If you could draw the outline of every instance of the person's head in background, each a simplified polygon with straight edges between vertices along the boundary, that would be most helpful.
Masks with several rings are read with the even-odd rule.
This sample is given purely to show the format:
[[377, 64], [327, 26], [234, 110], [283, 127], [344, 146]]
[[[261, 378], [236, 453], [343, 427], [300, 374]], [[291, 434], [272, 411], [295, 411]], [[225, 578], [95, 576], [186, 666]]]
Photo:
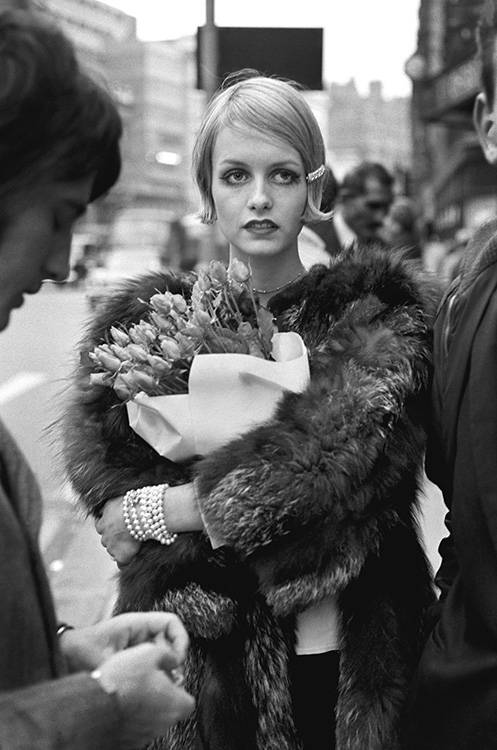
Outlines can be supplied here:
[[79, 69], [72, 45], [44, 14], [33, 11], [9, 11], [0, 12], [0, 331], [7, 326], [11, 310], [23, 303], [23, 294], [37, 292], [45, 279], [61, 281], [68, 275], [70, 247], [74, 222], [85, 211], [88, 203], [103, 195], [117, 180], [120, 170], [120, 152], [121, 120], [111, 96]]
[[481, 91], [476, 98], [474, 108], [474, 122], [485, 157], [490, 164], [497, 165], [497, 95], [496, 91], [497, 77], [497, 49], [496, 45], [497, 33], [497, 0], [487, 0], [483, 6], [477, 33], [478, 54], [480, 62], [481, 78]]
[[386, 217], [381, 235], [385, 242], [393, 248], [404, 248], [410, 251], [404, 257], [421, 257], [421, 249], [420, 244], [421, 238], [418, 223], [418, 214], [414, 202], [409, 198], [405, 196], [399, 196], [394, 200]]
[[328, 218], [320, 209], [323, 188], [325, 151], [322, 136], [315, 118], [302, 93], [294, 83], [260, 75], [256, 71], [246, 70], [231, 75], [210, 102], [199, 129], [193, 153], [193, 173], [200, 192], [202, 205], [201, 218], [206, 223], [217, 221], [230, 246], [230, 256], [260, 264], [288, 261], [289, 275], [298, 267], [297, 237], [304, 223]]
[[357, 237], [359, 241], [368, 242], [373, 240], [380, 239], [380, 232], [393, 200], [393, 178], [386, 168], [379, 163], [365, 161], [346, 173], [341, 182], [339, 189], [337, 206], [345, 222]]

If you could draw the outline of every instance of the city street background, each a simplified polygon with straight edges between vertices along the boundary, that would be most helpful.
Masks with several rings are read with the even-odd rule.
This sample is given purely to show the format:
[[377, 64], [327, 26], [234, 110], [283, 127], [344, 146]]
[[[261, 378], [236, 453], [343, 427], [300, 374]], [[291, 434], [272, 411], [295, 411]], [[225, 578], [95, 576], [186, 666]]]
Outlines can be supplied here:
[[[0, 335], [0, 415], [20, 444], [38, 477], [44, 495], [44, 520], [41, 536], [41, 545], [57, 606], [59, 619], [77, 625], [92, 624], [111, 612], [115, 594], [116, 566], [101, 546], [92, 522], [84, 518], [65, 479], [56, 430], [48, 428], [59, 416], [67, 390], [68, 377], [78, 356], [78, 341], [90, 310], [85, 290], [46, 284], [38, 296], [26, 298], [24, 307], [13, 312], [9, 328]], [[444, 533], [443, 520], [444, 513], [439, 491], [429, 482], [425, 481], [421, 500], [423, 533], [428, 554], [434, 568], [438, 565], [437, 547]]]
[[67, 388], [67, 379], [77, 355], [77, 344], [88, 310], [85, 292], [47, 283], [38, 296], [25, 298], [25, 307], [12, 313], [10, 327], [0, 335], [0, 415], [24, 451], [39, 480], [44, 498], [44, 519], [40, 541], [50, 580], [56, 599], [59, 619], [75, 625], [92, 624], [111, 611], [114, 595], [116, 566], [101, 546], [92, 521], [86, 520], [75, 504], [73, 494], [65, 481], [58, 441], [49, 425], [57, 419]]

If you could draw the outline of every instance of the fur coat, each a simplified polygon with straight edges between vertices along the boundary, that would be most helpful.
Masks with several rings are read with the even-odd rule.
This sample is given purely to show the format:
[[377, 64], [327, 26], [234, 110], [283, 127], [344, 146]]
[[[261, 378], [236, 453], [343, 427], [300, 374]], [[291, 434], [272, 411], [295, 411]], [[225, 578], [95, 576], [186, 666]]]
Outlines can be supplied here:
[[[121, 570], [118, 611], [157, 609], [174, 610], [186, 624], [192, 643], [186, 669], [186, 686], [198, 698], [195, 715], [171, 730], [166, 741], [156, 740], [155, 749], [299, 750], [292, 719], [287, 665], [295, 642], [295, 614], [331, 594], [337, 594], [341, 616], [341, 669], [337, 715], [337, 750], [396, 750], [399, 746], [399, 729], [406, 690], [422, 644], [424, 611], [434, 598], [429, 569], [419, 537], [416, 497], [425, 441], [426, 396], [430, 372], [431, 324], [434, 305], [433, 289], [419, 270], [383, 252], [367, 249], [337, 256], [329, 269], [319, 265], [270, 300], [279, 330], [299, 332], [310, 352], [311, 382], [305, 393], [284, 395], [273, 419], [207, 457], [178, 465], [160, 456], [128, 428], [126, 410], [110, 388], [89, 385], [87, 364], [79, 367], [64, 425], [66, 458], [69, 475], [87, 510], [94, 514], [107, 499], [135, 487], [166, 481], [174, 485], [196, 478], [201, 508], [210, 528], [226, 539], [226, 545], [213, 551], [205, 533], [183, 533], [169, 548], [147, 541], [134, 561]], [[85, 352], [103, 340], [110, 325], [135, 322], [145, 313], [143, 301], [159, 289], [190, 294], [192, 277], [150, 274], [128, 282], [100, 307], [82, 345]]]

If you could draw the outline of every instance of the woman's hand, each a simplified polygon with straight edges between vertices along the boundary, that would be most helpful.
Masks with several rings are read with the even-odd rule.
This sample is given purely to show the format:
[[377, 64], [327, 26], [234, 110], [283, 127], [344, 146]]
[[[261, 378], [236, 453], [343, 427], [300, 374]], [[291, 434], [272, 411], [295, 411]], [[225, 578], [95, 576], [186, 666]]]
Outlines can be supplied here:
[[129, 532], [125, 524], [123, 514], [123, 497], [119, 496], [108, 501], [103, 508], [101, 516], [95, 521], [95, 527], [98, 533], [101, 537], [101, 543], [106, 549], [108, 553], [115, 561], [119, 566], [128, 564], [136, 555], [140, 549], [141, 543], [133, 538]]

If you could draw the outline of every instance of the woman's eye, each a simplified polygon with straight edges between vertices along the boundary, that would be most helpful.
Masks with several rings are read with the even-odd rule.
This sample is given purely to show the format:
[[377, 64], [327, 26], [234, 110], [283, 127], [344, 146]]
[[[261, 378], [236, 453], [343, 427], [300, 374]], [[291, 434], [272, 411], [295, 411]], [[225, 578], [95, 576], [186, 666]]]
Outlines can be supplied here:
[[242, 183], [246, 178], [246, 173], [242, 170], [233, 170], [222, 176], [222, 178], [226, 183], [234, 185]]
[[291, 184], [299, 180], [299, 176], [295, 173], [288, 170], [278, 170], [274, 175], [275, 181], [280, 184]]

